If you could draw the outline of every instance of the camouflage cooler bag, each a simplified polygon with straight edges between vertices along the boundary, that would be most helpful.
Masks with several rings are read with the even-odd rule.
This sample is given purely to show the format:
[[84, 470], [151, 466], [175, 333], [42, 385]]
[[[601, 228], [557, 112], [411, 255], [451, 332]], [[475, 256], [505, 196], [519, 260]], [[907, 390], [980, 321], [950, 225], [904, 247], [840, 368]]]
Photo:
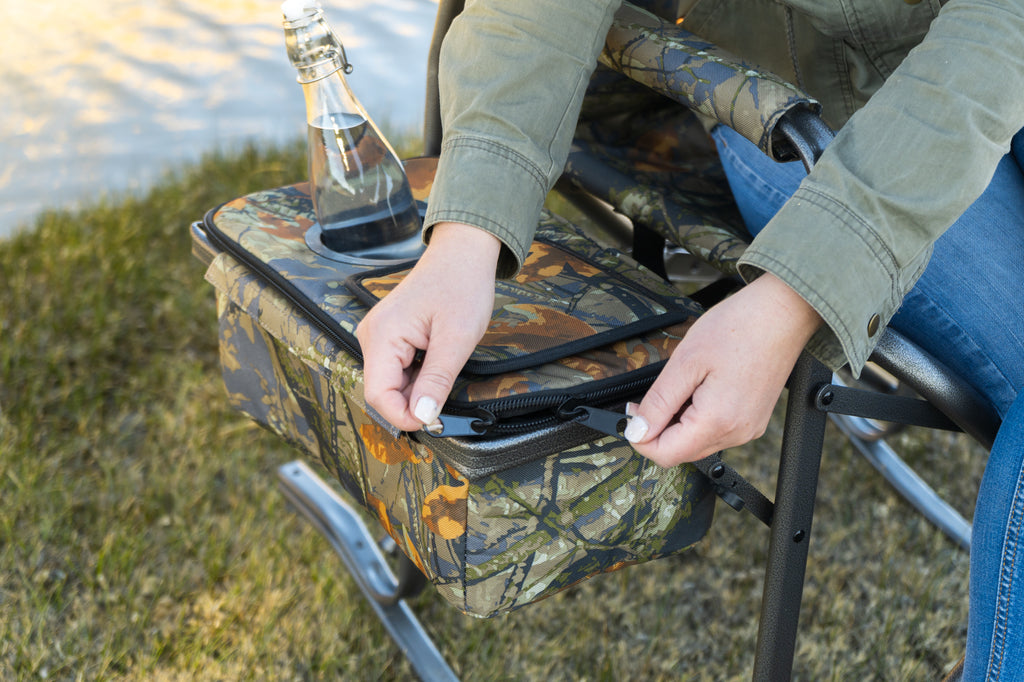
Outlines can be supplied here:
[[[307, 186], [294, 185], [241, 197], [212, 211], [193, 230], [194, 252], [209, 264], [206, 277], [217, 291], [222, 373], [231, 404], [323, 463], [355, 501], [369, 511], [447, 600], [469, 615], [491, 616], [523, 606], [596, 574], [680, 552], [702, 538], [711, 522], [715, 496], [706, 477], [689, 465], [663, 470], [633, 451], [615, 432], [617, 415], [606, 411], [642, 394], [701, 309], [619, 251], [601, 246], [571, 224], [546, 213], [524, 268], [514, 280], [498, 283], [493, 320], [444, 407], [440, 434], [398, 432], [363, 403], [360, 356], [353, 330], [370, 306], [392, 288], [412, 264], [355, 263], [337, 259], [309, 241], [316, 232]], [[407, 163], [417, 198], [424, 200], [434, 166], [429, 159]]]

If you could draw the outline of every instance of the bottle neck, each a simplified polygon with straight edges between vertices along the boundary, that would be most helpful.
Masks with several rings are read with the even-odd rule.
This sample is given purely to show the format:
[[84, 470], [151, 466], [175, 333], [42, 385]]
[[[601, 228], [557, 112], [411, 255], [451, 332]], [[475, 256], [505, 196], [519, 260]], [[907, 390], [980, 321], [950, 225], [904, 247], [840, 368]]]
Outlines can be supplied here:
[[340, 71], [344, 72], [344, 66], [340, 57], [332, 55], [323, 60], [312, 64], [296, 65], [297, 72], [298, 72], [296, 80], [304, 86], [320, 81]]
[[304, 14], [296, 19], [283, 21], [286, 49], [289, 59], [298, 72], [298, 81], [303, 84], [315, 82], [339, 71], [347, 74], [352, 72], [352, 66], [348, 63], [342, 43], [333, 32], [324, 19], [322, 10], [315, 8], [307, 8]]

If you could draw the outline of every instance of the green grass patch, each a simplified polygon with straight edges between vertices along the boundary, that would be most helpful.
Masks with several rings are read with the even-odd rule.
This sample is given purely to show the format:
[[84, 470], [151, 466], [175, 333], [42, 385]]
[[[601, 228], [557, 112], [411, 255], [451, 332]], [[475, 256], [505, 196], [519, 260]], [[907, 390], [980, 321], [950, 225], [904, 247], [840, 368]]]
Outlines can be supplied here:
[[[412, 670], [377, 621], [328, 545], [287, 508], [276, 489], [275, 468], [301, 454], [228, 408], [219, 374], [213, 293], [190, 251], [189, 224], [211, 208], [237, 196], [305, 177], [303, 147], [213, 156], [170, 177], [143, 198], [115, 198], [78, 211], [45, 213], [33, 229], [0, 243], [0, 584], [0, 680], [408, 679]], [[768, 534], [756, 522], [721, 505], [711, 533], [692, 553], [596, 578], [507, 617], [483, 621], [462, 616], [428, 589], [414, 604], [451, 664], [465, 679], [728, 680], [749, 678]], [[966, 616], [967, 556], [916, 514], [830, 428], [818, 500], [797, 659], [797, 680], [933, 680], [962, 653]], [[902, 451], [966, 513], [971, 509], [985, 456], [962, 437], [910, 431], [896, 439]], [[729, 453], [730, 462], [754, 480], [771, 486], [782, 421], [777, 419], [760, 443]]]

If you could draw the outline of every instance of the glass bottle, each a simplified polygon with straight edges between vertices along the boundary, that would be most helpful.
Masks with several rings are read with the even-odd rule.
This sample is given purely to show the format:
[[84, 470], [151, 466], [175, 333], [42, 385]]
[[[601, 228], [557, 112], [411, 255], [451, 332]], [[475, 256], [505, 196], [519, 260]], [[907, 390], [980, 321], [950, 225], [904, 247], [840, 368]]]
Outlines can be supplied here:
[[310, 190], [323, 245], [333, 252], [369, 259], [392, 259], [414, 257], [421, 249], [419, 214], [402, 165], [394, 151], [351, 91], [343, 75], [352, 71], [341, 43], [330, 29], [316, 3], [308, 0], [286, 0], [282, 7], [286, 48], [290, 61], [298, 71], [297, 81], [303, 86], [307, 115]]

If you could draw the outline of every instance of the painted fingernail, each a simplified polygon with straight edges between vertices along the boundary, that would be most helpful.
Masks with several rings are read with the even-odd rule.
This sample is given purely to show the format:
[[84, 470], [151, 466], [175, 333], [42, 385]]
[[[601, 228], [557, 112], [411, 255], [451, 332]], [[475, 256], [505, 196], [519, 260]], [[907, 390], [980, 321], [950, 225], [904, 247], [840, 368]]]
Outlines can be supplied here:
[[634, 443], [640, 441], [647, 433], [649, 429], [649, 425], [643, 417], [639, 416], [631, 416], [627, 424], [623, 434], [627, 440]]
[[625, 406], [625, 414], [631, 417], [635, 415], [639, 405], [636, 403], [631, 402], [627, 402]]
[[417, 402], [414, 411], [416, 418], [426, 425], [433, 423], [438, 417], [440, 413], [440, 408], [435, 400], [427, 396], [422, 396]]

